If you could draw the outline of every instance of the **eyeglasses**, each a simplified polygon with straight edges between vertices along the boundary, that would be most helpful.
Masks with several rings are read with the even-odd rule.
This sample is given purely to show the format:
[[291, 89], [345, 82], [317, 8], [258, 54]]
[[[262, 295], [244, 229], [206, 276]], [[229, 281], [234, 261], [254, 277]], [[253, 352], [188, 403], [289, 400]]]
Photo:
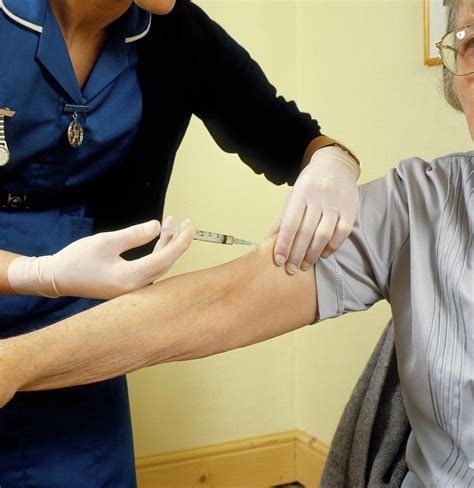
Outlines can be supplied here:
[[474, 28], [469, 25], [463, 27], [447, 33], [442, 38], [436, 45], [440, 53], [440, 57], [445, 67], [453, 74], [459, 76], [464, 76], [474, 73]]

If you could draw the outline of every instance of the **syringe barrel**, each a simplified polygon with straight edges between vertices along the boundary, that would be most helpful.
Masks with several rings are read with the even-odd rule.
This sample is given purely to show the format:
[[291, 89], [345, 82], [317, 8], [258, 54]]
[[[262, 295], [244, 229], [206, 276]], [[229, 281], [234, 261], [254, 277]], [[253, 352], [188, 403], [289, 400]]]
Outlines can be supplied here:
[[233, 236], [222, 234], [204, 231], [197, 230], [195, 233], [195, 239], [208, 242], [212, 242], [214, 243], [232, 245], [234, 240]]

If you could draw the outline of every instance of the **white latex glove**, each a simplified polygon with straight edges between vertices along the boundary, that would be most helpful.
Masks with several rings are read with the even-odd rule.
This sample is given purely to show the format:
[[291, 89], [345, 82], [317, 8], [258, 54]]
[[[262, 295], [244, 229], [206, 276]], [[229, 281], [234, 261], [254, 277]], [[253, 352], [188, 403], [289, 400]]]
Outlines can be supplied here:
[[[193, 240], [194, 230], [189, 220], [183, 222], [177, 231], [173, 220], [170, 216], [164, 223], [162, 230], [159, 222], [155, 220], [113, 232], [103, 233], [77, 240], [54, 255], [39, 257], [19, 257], [10, 264], [8, 271], [9, 284], [19, 294], [38, 295], [53, 298], [61, 296], [73, 296], [102, 299], [110, 299], [150, 284], [168, 271], [174, 263], [189, 247]], [[144, 245], [159, 235], [161, 229], [161, 236], [153, 252], [142, 258], [132, 261], [127, 261], [119, 256], [127, 250]]]
[[350, 233], [359, 209], [359, 194], [357, 183], [360, 170], [354, 159], [338, 147], [330, 146], [317, 150], [309, 163], [299, 176], [286, 201], [280, 217], [267, 236], [279, 233], [274, 250], [274, 262], [280, 266], [286, 263], [286, 269], [289, 274], [295, 274], [299, 269], [306, 270], [315, 264], [320, 255], [328, 256], [340, 246]]

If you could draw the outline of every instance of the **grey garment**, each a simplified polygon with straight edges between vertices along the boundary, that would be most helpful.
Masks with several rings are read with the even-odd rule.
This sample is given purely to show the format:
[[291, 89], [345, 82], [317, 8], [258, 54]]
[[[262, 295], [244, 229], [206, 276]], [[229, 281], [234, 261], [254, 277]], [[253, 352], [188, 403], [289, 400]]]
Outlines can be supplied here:
[[405, 450], [410, 428], [403, 403], [395, 353], [393, 325], [390, 321], [374, 350], [346, 406], [335, 434], [320, 483], [320, 488], [352, 488], [363, 487], [378, 488], [382, 487], [399, 488], [408, 470], [405, 459]]
[[334, 317], [350, 311], [364, 310], [383, 298], [389, 301], [392, 309], [398, 367], [404, 402], [412, 430], [407, 446], [406, 459], [410, 471], [403, 483], [404, 488], [418, 486], [450, 488], [474, 487], [474, 349], [473, 322], [474, 300], [473, 264], [474, 194], [474, 152], [445, 156], [428, 164], [419, 159], [405, 160], [385, 177], [361, 187], [361, 208], [353, 232], [337, 253], [329, 258], [319, 260], [316, 269], [320, 319]]

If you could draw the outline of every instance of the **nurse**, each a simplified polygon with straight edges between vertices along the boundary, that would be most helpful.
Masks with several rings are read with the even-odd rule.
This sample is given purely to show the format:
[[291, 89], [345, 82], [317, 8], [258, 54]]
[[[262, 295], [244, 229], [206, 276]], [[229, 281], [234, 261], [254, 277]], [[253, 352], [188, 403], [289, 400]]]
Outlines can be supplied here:
[[[186, 0], [149, 0], [140, 4], [152, 13], [129, 0], [2, 0], [0, 16], [0, 107], [5, 113], [0, 174], [0, 249], [26, 256], [52, 256], [79, 239], [160, 218], [176, 152], [193, 114], [201, 118], [221, 149], [235, 153], [257, 173], [263, 173], [271, 182], [295, 184], [289, 198], [271, 233], [278, 235], [273, 259], [291, 274], [310, 268], [321, 253], [334, 251], [349, 233], [359, 207], [356, 180], [360, 171], [355, 157], [343, 145], [321, 134], [318, 123], [279, 96], [247, 52], [197, 6]], [[29, 486], [37, 488], [111, 486], [115, 488], [136, 486], [132, 437], [126, 380], [123, 376], [108, 381], [56, 391], [18, 393], [0, 413], [0, 486]], [[0, 338], [9, 338], [37, 329], [97, 305], [102, 295], [75, 289], [59, 281], [56, 287], [59, 295], [80, 295], [87, 298], [28, 296], [0, 296]], [[192, 227], [184, 230], [179, 253], [189, 244]], [[128, 255], [142, 258], [154, 243]], [[76, 265], [72, 277], [82, 267]]]

